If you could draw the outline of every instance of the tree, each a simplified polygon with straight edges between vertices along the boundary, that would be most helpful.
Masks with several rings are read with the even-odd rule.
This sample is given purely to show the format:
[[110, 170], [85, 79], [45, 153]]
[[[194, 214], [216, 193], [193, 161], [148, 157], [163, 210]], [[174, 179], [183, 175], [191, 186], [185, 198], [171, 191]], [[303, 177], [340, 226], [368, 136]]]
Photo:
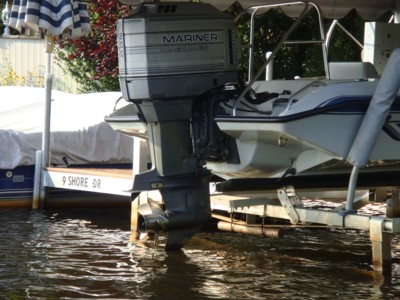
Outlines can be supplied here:
[[[283, 45], [277, 53], [274, 59], [274, 78], [279, 79], [292, 79], [296, 76], [305, 77], [325, 76], [321, 44], [317, 43], [315, 44], [309, 44]], [[254, 66], [253, 75], [259, 70], [256, 68], [261, 66], [265, 60], [265, 52], [273, 50], [291, 25], [295, 20], [285, 15], [280, 9], [273, 9], [264, 14], [260, 15], [255, 18], [255, 23], [253, 53]], [[330, 47], [328, 61], [360, 61], [361, 57], [361, 49], [340, 29], [335, 29]], [[315, 10], [310, 10], [305, 16], [289, 38], [287, 40], [297, 40], [301, 41], [310, 40], [320, 40], [318, 18], [317, 14]], [[353, 11], [340, 21], [358, 40], [362, 41], [363, 32], [364, 28], [362, 19]], [[249, 45], [249, 15], [245, 15], [240, 21], [238, 25], [238, 34], [243, 45]], [[247, 70], [248, 50], [243, 50], [242, 55], [241, 78], [247, 81]], [[326, 32], [333, 20], [324, 20], [324, 31]]]
[[87, 36], [75, 39], [68, 38], [58, 40], [56, 53], [59, 60], [63, 61], [64, 69], [75, 78], [80, 85], [81, 92], [110, 91], [120, 90], [118, 79], [118, 53], [116, 39], [116, 23], [118, 19], [128, 14], [129, 7], [119, 4], [118, 0], [96, 0], [88, 3], [88, 10], [91, 21], [91, 32]]
[[[120, 90], [118, 79], [118, 53], [116, 41], [116, 20], [128, 14], [128, 7], [120, 4], [117, 0], [96, 0], [90, 2], [88, 6], [92, 29], [91, 33], [86, 37], [75, 39], [65, 39], [58, 42], [58, 49], [57, 53], [60, 60], [64, 61], [66, 70], [80, 83], [82, 92]], [[274, 78], [293, 78], [297, 76], [305, 77], [314, 76], [324, 76], [321, 44], [313, 45], [284, 45], [274, 59]], [[288, 17], [281, 10], [271, 10], [266, 13], [256, 17], [255, 28], [254, 55], [254, 66], [261, 66], [265, 59], [265, 52], [273, 50], [294, 20]], [[330, 61], [360, 60], [360, 49], [347, 37], [337, 29], [334, 38], [335, 42], [330, 46], [329, 57]], [[319, 40], [318, 19], [315, 10], [311, 10], [305, 17], [289, 39], [294, 40]], [[358, 39], [363, 35], [362, 21], [354, 11], [340, 22], [351, 24], [352, 32]], [[249, 15], [244, 15], [238, 24], [238, 34], [243, 45], [248, 45], [249, 23]], [[248, 51], [242, 51], [242, 63], [240, 69], [240, 78], [245, 81], [247, 77], [247, 67]], [[325, 32], [332, 20], [325, 20]], [[255, 69], [254, 73], [259, 70]]]

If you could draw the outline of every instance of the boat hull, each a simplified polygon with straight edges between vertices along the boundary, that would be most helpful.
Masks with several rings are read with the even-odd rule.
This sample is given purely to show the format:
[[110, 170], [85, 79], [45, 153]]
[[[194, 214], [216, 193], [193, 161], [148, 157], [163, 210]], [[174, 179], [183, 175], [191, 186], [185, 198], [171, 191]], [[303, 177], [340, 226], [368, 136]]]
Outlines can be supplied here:
[[[31, 208], [32, 206], [34, 179], [34, 175], [35, 165], [29, 165], [27, 166], [20, 166], [13, 169], [0, 169], [0, 208]], [[129, 209], [130, 205], [130, 201], [129, 197], [123, 196], [96, 193], [66, 189], [49, 189], [46, 206], [49, 208], [70, 207], [77, 207], [81, 208], [86, 207], [95, 208], [110, 207], [125, 207]], [[131, 168], [131, 164], [119, 164], [118, 167]], [[106, 167], [116, 167], [115, 165], [111, 165]]]
[[[348, 154], [365, 113], [348, 113], [328, 112], [307, 117], [295, 119], [285, 118], [244, 118], [222, 117], [217, 119], [217, 124], [222, 131], [236, 139], [241, 162], [235, 165], [230, 165], [223, 163], [208, 162], [207, 166], [216, 174], [226, 179], [237, 178], [262, 178], [281, 177], [291, 167], [296, 174], [329, 171], [341, 171], [349, 165], [344, 162]], [[372, 153], [370, 164], [379, 166], [397, 163], [400, 158], [400, 132], [399, 128], [400, 120], [400, 113], [392, 112], [389, 119], [385, 124]]]

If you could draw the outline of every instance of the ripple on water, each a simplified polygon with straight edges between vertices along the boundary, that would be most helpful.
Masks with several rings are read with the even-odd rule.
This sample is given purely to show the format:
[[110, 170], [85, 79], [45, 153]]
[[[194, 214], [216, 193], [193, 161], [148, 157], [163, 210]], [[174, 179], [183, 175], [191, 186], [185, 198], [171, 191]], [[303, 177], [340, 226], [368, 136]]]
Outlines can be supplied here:
[[[385, 281], [374, 276], [370, 266], [371, 251], [368, 234], [355, 231], [331, 230], [290, 230], [283, 239], [267, 239], [230, 233], [200, 233], [180, 252], [166, 253], [160, 248], [150, 248], [141, 243], [129, 243], [129, 212], [95, 211], [65, 212], [57, 211], [35, 212], [20, 210], [9, 210], [0, 212], [0, 234], [2, 241], [0, 245], [0, 299], [201, 299], [392, 299], [400, 296], [400, 269], [398, 261], [393, 264], [393, 276]], [[399, 257], [398, 237], [396, 235], [393, 248], [394, 258]]]

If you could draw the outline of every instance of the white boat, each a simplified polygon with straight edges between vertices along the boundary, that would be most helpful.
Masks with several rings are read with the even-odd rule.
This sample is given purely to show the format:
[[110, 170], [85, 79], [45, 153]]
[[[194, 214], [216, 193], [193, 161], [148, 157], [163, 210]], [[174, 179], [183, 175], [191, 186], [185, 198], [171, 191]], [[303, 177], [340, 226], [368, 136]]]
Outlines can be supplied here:
[[[228, 164], [224, 162], [208, 162], [207, 167], [212, 169], [214, 173], [225, 179], [240, 178], [278, 178], [300, 174], [322, 173], [343, 170], [344, 165], [350, 165], [346, 160], [366, 111], [376, 88], [378, 80], [372, 81], [365, 80], [349, 82], [343, 82], [331, 80], [315, 81], [299, 80], [295, 82], [279, 82], [271, 81], [260, 83], [257, 90], [279, 93], [277, 97], [259, 105], [253, 105], [245, 101], [238, 105], [235, 115], [229, 114], [215, 116], [215, 121], [221, 131], [235, 138], [240, 161], [235, 164]], [[398, 124], [400, 120], [400, 102], [395, 102], [392, 107], [370, 157], [369, 166], [382, 167], [400, 159], [399, 129]], [[283, 88], [291, 93], [282, 94]]]
[[[236, 142], [232, 149], [225, 149], [229, 152], [237, 152], [232, 164], [226, 157], [209, 159], [206, 153], [207, 168], [223, 179], [242, 178], [279, 178], [285, 175], [292, 175], [304, 173], [319, 173], [341, 167], [346, 159], [371, 99], [379, 81], [379, 76], [371, 62], [340, 62], [329, 64], [331, 79], [309, 79], [253, 81], [251, 86], [253, 94], [238, 100], [231, 95], [238, 96], [243, 90], [234, 85], [227, 85], [212, 93], [226, 96], [210, 115], [197, 117], [200, 125], [201, 117], [213, 118], [221, 131], [234, 138]], [[399, 143], [400, 133], [397, 123], [399, 119], [399, 103], [395, 102], [392, 107], [388, 118], [371, 155], [369, 166], [392, 165], [391, 161], [400, 159]], [[138, 110], [135, 105], [129, 105], [111, 114], [106, 120], [117, 130], [128, 135], [143, 138], [147, 136], [145, 123], [138, 115]], [[261, 98], [266, 91], [273, 96], [264, 101], [255, 97]], [[203, 130], [194, 121], [193, 129]], [[223, 152], [224, 149], [215, 149], [211, 152]], [[216, 144], [211, 147], [220, 147], [222, 144]], [[200, 110], [206, 106], [195, 106]]]
[[[185, 196], [194, 186], [203, 192], [208, 186], [196, 183], [200, 178], [214, 174], [226, 181], [248, 179], [271, 179], [280, 186], [289, 178], [304, 178], [313, 174], [315, 179], [322, 175], [343, 174], [349, 176], [352, 168], [352, 180], [348, 181], [350, 198], [357, 181], [358, 172], [365, 170], [375, 172], [399, 170], [400, 154], [400, 72], [398, 68], [400, 57], [396, 37], [391, 49], [379, 50], [378, 36], [374, 45], [364, 47], [364, 59], [370, 51], [375, 58], [380, 55], [382, 59], [377, 61], [327, 63], [327, 53], [331, 32], [325, 33], [321, 18], [341, 18], [354, 8], [367, 20], [374, 20], [389, 10], [399, 22], [399, 8], [396, 1], [278, 1], [256, 0], [251, 2], [239, 1], [243, 9], [238, 16], [248, 13], [252, 15], [250, 28], [254, 28], [254, 16], [279, 5], [288, 15], [298, 17], [271, 55], [254, 77], [249, 71], [249, 81], [246, 85], [235, 83], [238, 60], [237, 43], [233, 34], [233, 21], [211, 6], [184, 2], [139, 4], [131, 16], [119, 22], [120, 80], [124, 98], [133, 104], [111, 114], [105, 119], [115, 130], [134, 137], [144, 138], [148, 137], [153, 169], [136, 177], [133, 190], [137, 192], [159, 188], [167, 209], [157, 228], [153, 221], [162, 213], [149, 204], [142, 225], [146, 231], [146, 222], [152, 223], [151, 230], [163, 230], [169, 227], [188, 228], [193, 223], [200, 224], [207, 215], [205, 193], [194, 196], [195, 208], [188, 206]], [[321, 43], [326, 76], [318, 79], [263, 80], [259, 78], [290, 34], [310, 8], [318, 10], [321, 39], [312, 43]], [[195, 210], [200, 216], [189, 217], [190, 224], [164, 220], [179, 213], [190, 215]], [[399, 24], [391, 24], [382, 33], [388, 37], [398, 36]], [[205, 0], [219, 9], [226, 9], [234, 1]], [[252, 60], [252, 39], [250, 34], [249, 56]], [[177, 183], [177, 178], [185, 178], [185, 183]], [[380, 79], [383, 67], [387, 61], [387, 68]], [[393, 51], [393, 55], [388, 62], [387, 54]], [[345, 209], [351, 210], [351, 200]], [[135, 28], [132, 24], [142, 24]]]

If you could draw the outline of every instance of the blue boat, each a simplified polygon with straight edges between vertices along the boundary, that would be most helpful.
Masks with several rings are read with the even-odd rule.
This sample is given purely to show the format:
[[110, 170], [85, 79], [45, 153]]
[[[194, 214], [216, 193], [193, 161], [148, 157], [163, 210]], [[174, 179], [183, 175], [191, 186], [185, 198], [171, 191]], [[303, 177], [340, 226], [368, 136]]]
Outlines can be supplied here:
[[[117, 101], [121, 96], [119, 92], [96, 93], [76, 95], [57, 91], [53, 91], [51, 118], [50, 147], [50, 165], [65, 168], [89, 167], [102, 168], [132, 168], [133, 146], [132, 139], [116, 132], [104, 121], [104, 116], [115, 107]], [[32, 202], [35, 166], [35, 152], [41, 149], [44, 107], [43, 88], [5, 86], [0, 88], [1, 95], [0, 124], [0, 207], [30, 207]], [[88, 192], [58, 189], [49, 190], [49, 206], [80, 205], [98, 206], [104, 205], [112, 200], [113, 207], [120, 202], [129, 205], [126, 197], [103, 195]]]

